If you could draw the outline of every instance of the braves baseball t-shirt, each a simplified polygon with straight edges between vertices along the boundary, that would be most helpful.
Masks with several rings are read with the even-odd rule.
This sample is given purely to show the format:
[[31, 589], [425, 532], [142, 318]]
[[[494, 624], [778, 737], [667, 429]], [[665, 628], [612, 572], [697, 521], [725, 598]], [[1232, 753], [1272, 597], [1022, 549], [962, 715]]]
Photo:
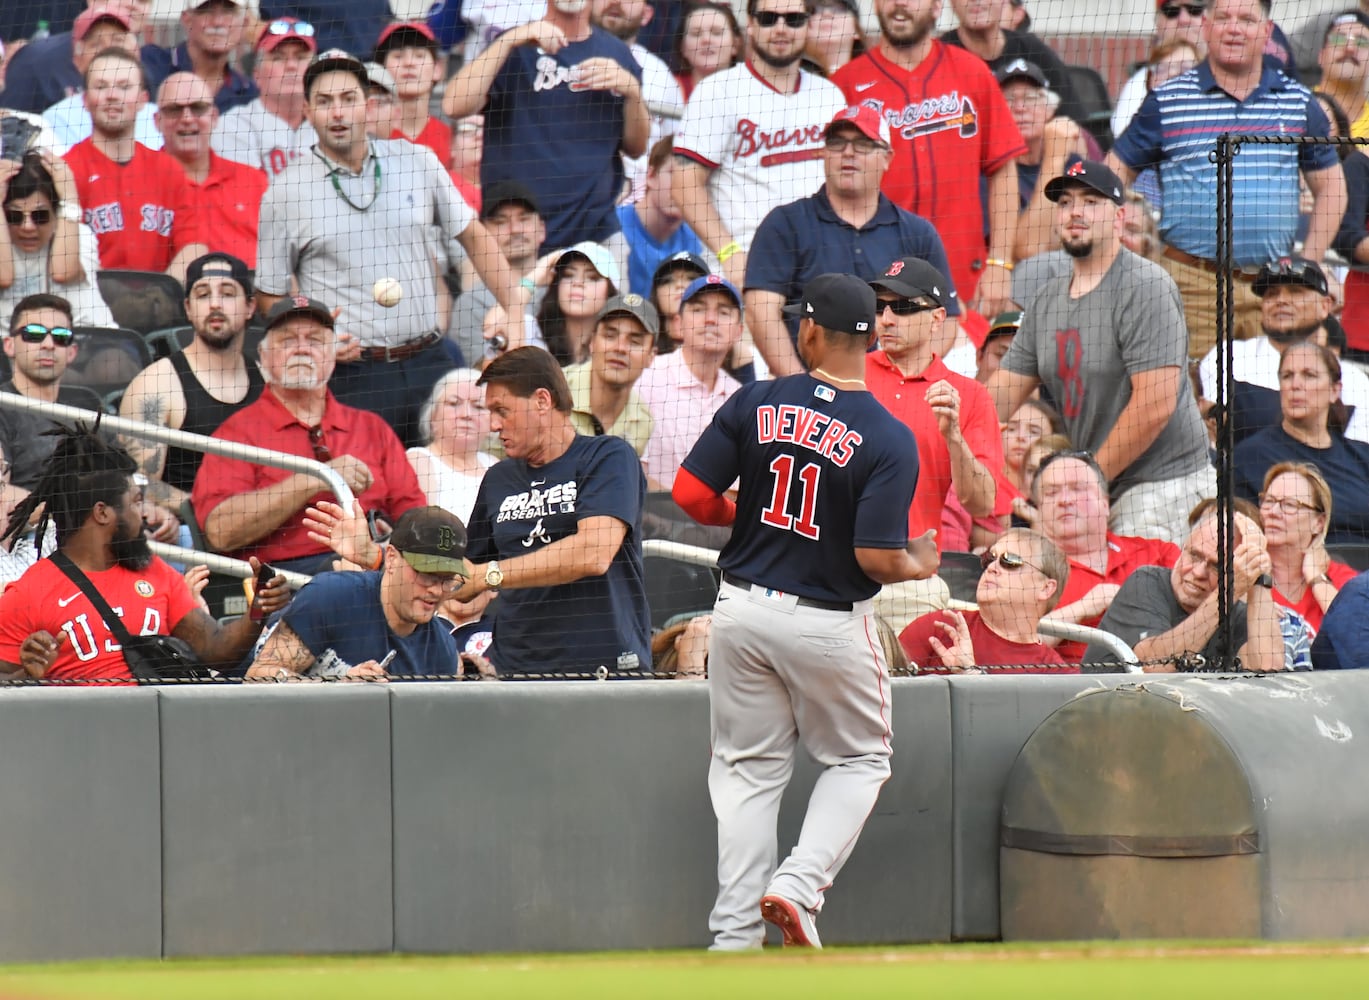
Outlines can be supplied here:
[[[88, 598], [69, 577], [46, 558], [39, 561], [0, 595], [0, 662], [19, 664], [19, 650], [28, 635], [44, 630], [60, 641], [57, 660], [45, 676], [57, 680], [133, 679], [122, 655], [122, 648]], [[102, 571], [86, 571], [87, 577], [132, 635], [171, 635], [184, 616], [197, 607], [196, 602], [182, 576], [156, 556], [146, 569], [135, 571], [118, 566]]]
[[186, 174], [172, 159], [137, 143], [133, 157], [126, 163], [118, 163], [95, 147], [93, 139], [87, 139], [70, 149], [65, 158], [73, 174], [82, 211], [82, 220], [96, 233], [102, 269], [165, 271], [179, 251], [195, 242], [209, 242], [201, 231], [200, 215]]
[[511, 558], [537, 550], [576, 533], [582, 520], [609, 515], [627, 525], [627, 532], [606, 573], [556, 585], [502, 590], [490, 658], [501, 673], [592, 673], [602, 667], [614, 672], [650, 671], [650, 623], [644, 584], [641, 544], [641, 522], [646, 490], [640, 461], [630, 445], [615, 436], [576, 436], [563, 456], [537, 468], [520, 459], [505, 459], [486, 471], [468, 527], [468, 556], [475, 562]]
[[707, 185], [712, 201], [731, 235], [745, 250], [765, 215], [778, 206], [813, 194], [824, 182], [823, 132], [834, 116], [847, 105], [840, 91], [829, 80], [801, 71], [797, 88], [793, 94], [783, 94], [757, 75], [749, 62], [713, 74], [699, 83], [686, 105], [684, 118], [674, 140], [674, 152], [713, 170]]

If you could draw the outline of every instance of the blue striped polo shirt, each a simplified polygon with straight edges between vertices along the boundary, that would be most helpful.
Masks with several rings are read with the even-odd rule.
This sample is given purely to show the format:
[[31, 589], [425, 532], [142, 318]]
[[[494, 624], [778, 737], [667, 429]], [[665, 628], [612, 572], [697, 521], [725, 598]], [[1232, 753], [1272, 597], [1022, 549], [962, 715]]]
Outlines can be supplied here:
[[[1216, 254], [1216, 166], [1209, 159], [1220, 133], [1329, 136], [1328, 120], [1309, 90], [1279, 70], [1265, 66], [1258, 88], [1240, 102], [1218, 86], [1207, 61], [1151, 92], [1113, 150], [1125, 165], [1137, 171], [1156, 164], [1163, 192], [1161, 236], [1168, 245], [1210, 261]], [[1271, 145], [1243, 144], [1234, 162], [1234, 259], [1239, 266], [1258, 265], [1291, 253], [1298, 223], [1299, 170], [1320, 171], [1337, 165], [1336, 149], [1328, 145]]]

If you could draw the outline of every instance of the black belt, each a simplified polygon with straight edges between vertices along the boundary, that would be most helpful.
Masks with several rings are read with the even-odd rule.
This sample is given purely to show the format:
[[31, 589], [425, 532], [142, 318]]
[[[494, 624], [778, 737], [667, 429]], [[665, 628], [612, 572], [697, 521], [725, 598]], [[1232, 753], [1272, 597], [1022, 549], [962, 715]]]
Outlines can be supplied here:
[[436, 332], [432, 332], [393, 347], [368, 347], [362, 348], [358, 361], [381, 361], [389, 363], [405, 360], [418, 354], [439, 342], [442, 335]]
[[[827, 601], [794, 595], [798, 606], [837, 612], [850, 612], [854, 609], [852, 602], [841, 602]], [[723, 572], [722, 577], [723, 582], [733, 586], [749, 589], [757, 585], [727, 572]]]

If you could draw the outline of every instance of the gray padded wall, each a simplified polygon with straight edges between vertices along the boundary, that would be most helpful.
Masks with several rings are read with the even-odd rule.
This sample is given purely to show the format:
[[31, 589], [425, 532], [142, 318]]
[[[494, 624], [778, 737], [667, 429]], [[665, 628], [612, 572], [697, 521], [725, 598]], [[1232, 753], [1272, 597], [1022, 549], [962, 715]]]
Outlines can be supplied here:
[[962, 940], [993, 940], [999, 938], [999, 850], [1002, 796], [1007, 775], [1028, 737], [1052, 712], [1083, 691], [1109, 688], [1136, 678], [1133, 674], [1104, 674], [1096, 675], [1017, 675], [949, 677], [954, 799], [952, 804], [954, 905], [953, 937]]
[[384, 685], [300, 685], [225, 689], [182, 687], [161, 690], [165, 955], [390, 951], [393, 946], [389, 697]]
[[108, 957], [158, 957], [161, 952], [161, 908], [158, 699], [154, 690], [6, 689], [0, 697], [0, 783], [5, 849], [0, 852], [0, 959], [7, 962]]
[[[708, 944], [707, 918], [716, 885], [716, 831], [707, 792], [708, 715], [706, 686], [678, 682], [393, 686], [395, 837], [395, 948], [401, 952], [696, 947]], [[944, 680], [895, 683], [895, 772], [824, 912], [821, 930], [826, 941], [946, 940], [950, 930], [950, 791], [948, 693]], [[781, 814], [781, 851], [793, 842], [817, 770], [805, 758], [797, 769]]]

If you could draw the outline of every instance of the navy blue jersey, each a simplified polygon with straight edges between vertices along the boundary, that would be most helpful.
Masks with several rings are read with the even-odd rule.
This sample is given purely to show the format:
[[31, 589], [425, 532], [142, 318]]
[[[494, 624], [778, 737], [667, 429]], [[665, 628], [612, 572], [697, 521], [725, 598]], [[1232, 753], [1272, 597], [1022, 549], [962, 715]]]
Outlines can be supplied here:
[[723, 405], [682, 464], [684, 468], [720, 494], [740, 475], [737, 513], [732, 533], [719, 558], [720, 568], [750, 582], [805, 597], [833, 601], [857, 601], [871, 598], [881, 587], [860, 569], [854, 548], [903, 548], [908, 542], [908, 512], [918, 475], [917, 443], [910, 429], [892, 416], [868, 391], [842, 391], [805, 374], [744, 386]]
[[527, 554], [575, 533], [581, 520], [597, 516], [613, 516], [628, 528], [607, 573], [553, 586], [509, 589], [501, 592], [489, 657], [501, 673], [592, 673], [602, 666], [613, 672], [650, 669], [650, 622], [643, 577], [641, 530], [646, 488], [640, 460], [627, 442], [612, 436], [576, 436], [564, 455], [536, 469], [522, 459], [505, 459], [485, 472], [468, 526], [468, 555], [475, 563]]

